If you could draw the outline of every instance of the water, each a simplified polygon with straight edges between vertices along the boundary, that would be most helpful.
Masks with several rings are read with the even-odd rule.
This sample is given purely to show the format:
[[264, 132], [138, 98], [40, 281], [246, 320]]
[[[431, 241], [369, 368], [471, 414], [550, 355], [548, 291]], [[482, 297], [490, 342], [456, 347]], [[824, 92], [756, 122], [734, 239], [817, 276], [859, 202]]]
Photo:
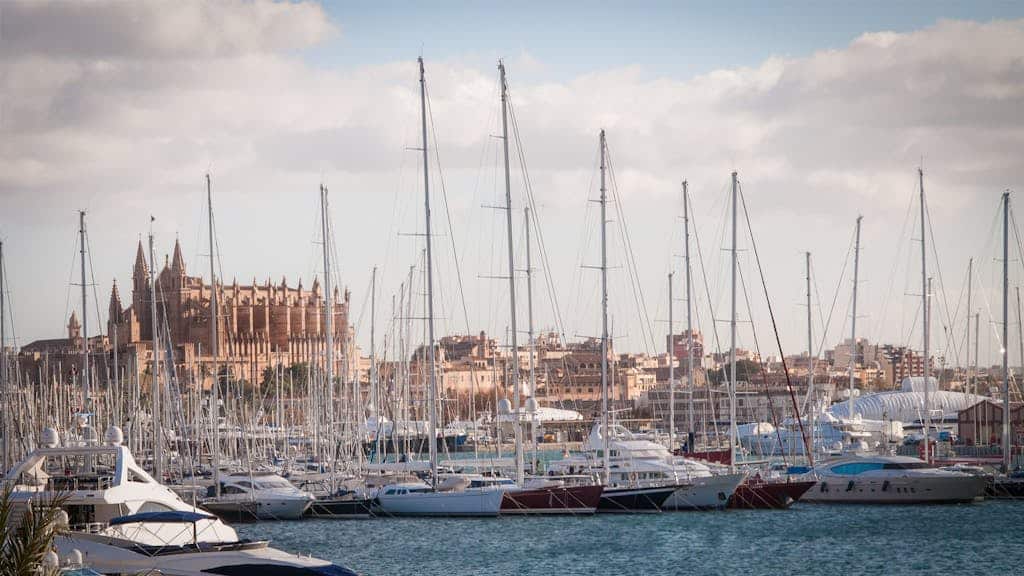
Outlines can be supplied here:
[[368, 576], [388, 576], [400, 574], [467, 576], [471, 575], [564, 576], [605, 574], [617, 576], [691, 574], [752, 576], [814, 574], [845, 576], [861, 574], [913, 575], [920, 574], [1024, 574], [1024, 502], [986, 502], [970, 505], [946, 506], [838, 506], [799, 504], [786, 511], [738, 511], [644, 515], [601, 515], [589, 517], [509, 517], [489, 519], [429, 519], [317, 520], [237, 525], [241, 537], [271, 539], [276, 547], [336, 561]]

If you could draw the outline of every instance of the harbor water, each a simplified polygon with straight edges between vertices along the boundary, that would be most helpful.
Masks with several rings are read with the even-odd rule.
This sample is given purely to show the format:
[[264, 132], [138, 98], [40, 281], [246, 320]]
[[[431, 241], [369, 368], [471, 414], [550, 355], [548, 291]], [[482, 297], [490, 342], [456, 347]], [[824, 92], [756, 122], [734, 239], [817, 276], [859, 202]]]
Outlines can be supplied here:
[[367, 576], [389, 576], [401, 574], [467, 576], [476, 575], [554, 576], [695, 574], [755, 576], [813, 574], [843, 575], [1024, 574], [1024, 502], [987, 501], [969, 505], [909, 506], [834, 506], [799, 503], [783, 511], [738, 511], [578, 517], [508, 517], [488, 519], [427, 519], [317, 520], [237, 525], [240, 537], [271, 539], [277, 547], [339, 562]]

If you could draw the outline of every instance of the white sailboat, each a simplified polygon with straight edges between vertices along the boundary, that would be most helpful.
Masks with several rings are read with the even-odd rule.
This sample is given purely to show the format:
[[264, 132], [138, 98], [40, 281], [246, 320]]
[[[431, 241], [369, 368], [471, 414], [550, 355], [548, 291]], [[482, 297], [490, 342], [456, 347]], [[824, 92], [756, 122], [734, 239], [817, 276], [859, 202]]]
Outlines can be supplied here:
[[421, 115], [426, 233], [427, 319], [429, 375], [428, 390], [428, 403], [429, 429], [428, 440], [432, 483], [420, 482], [402, 482], [385, 485], [378, 490], [375, 500], [382, 513], [393, 515], [424, 516], [498, 516], [505, 491], [491, 487], [471, 487], [470, 482], [463, 480], [442, 483], [438, 473], [437, 448], [436, 366], [435, 359], [433, 276], [430, 200], [429, 189], [429, 161], [426, 116], [426, 94], [424, 64], [422, 57], [418, 59], [421, 103]]

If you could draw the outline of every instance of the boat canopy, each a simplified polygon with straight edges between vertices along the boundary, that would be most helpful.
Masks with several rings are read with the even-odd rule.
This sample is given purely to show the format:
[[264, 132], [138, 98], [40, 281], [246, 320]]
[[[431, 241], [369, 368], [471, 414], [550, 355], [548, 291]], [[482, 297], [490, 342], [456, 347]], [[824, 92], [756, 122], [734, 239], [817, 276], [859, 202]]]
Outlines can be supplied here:
[[111, 526], [127, 524], [151, 522], [154, 523], [195, 523], [202, 520], [215, 519], [215, 517], [210, 515], [187, 511], [177, 511], [169, 510], [165, 511], [145, 512], [113, 518], [109, 523]]

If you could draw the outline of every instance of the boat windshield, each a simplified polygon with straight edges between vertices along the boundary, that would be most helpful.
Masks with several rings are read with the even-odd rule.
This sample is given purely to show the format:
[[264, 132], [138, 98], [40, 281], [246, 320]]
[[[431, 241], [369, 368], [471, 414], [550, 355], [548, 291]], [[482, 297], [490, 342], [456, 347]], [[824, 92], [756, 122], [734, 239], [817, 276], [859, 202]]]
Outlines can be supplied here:
[[257, 487], [261, 489], [272, 489], [291, 488], [291, 484], [287, 480], [275, 478], [271, 479], [267, 479], [257, 482]]

